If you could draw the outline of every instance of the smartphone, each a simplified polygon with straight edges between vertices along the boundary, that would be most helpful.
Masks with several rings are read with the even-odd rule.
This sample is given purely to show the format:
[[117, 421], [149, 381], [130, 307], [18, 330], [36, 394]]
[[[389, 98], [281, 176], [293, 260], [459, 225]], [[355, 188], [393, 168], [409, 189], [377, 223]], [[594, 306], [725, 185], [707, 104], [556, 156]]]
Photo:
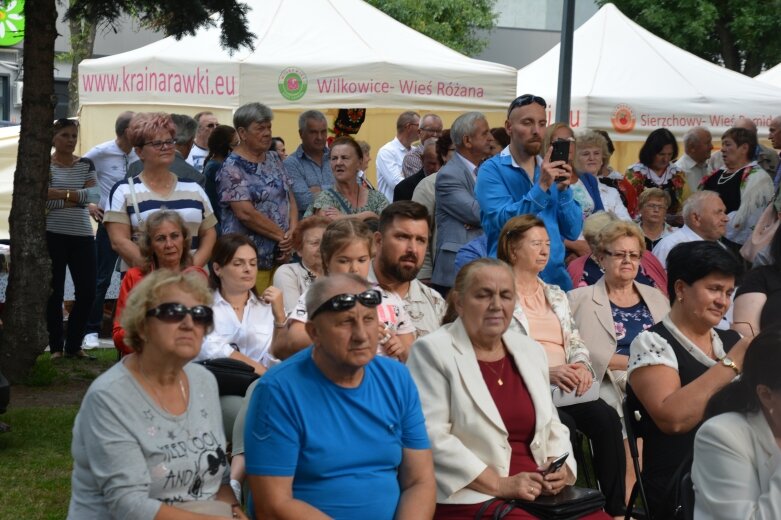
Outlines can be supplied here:
[[540, 471], [541, 475], [545, 476], [551, 473], [557, 472], [564, 464], [569, 455], [569, 452], [567, 452], [555, 459], [550, 463], [547, 469]]
[[553, 148], [550, 161], [552, 162], [559, 161], [569, 162], [569, 155], [570, 141], [565, 139], [558, 139], [552, 143], [552, 148]]

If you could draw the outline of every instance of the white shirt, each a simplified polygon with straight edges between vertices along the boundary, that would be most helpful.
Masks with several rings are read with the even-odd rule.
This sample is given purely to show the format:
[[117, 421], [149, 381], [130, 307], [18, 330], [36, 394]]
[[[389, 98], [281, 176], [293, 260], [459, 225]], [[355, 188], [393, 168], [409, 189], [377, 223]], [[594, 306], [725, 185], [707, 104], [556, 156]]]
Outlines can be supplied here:
[[232, 307], [221, 295], [218, 289], [213, 295], [214, 330], [205, 338], [200, 352], [194, 361], [228, 357], [236, 350], [234, 344], [240, 353], [268, 367], [278, 362], [273, 356], [270, 351], [274, 328], [274, 319], [271, 306], [263, 303], [252, 291], [245, 307], [241, 322]]
[[121, 150], [114, 139], [100, 144], [94, 147], [83, 156], [91, 160], [95, 166], [98, 184], [100, 191], [100, 197], [99, 208], [106, 208], [111, 188], [118, 182], [126, 177], [127, 169], [127, 165], [139, 159], [132, 148], [127, 155]]
[[188, 156], [186, 159], [186, 162], [195, 168], [199, 172], [203, 172], [204, 161], [209, 152], [208, 149], [201, 148], [200, 146], [194, 143]]
[[403, 159], [410, 149], [405, 147], [396, 136], [396, 138], [382, 146], [378, 152], [376, 158], [377, 180], [377, 188], [389, 201], [393, 200], [395, 186], [403, 179], [402, 168]]
[[282, 292], [285, 311], [286, 315], [292, 313], [296, 307], [299, 298], [315, 280], [315, 275], [300, 263], [296, 262], [282, 265], [274, 273], [272, 286], [279, 288]]
[[667, 268], [666, 260], [669, 253], [675, 246], [681, 243], [692, 241], [696, 241], [705, 240], [705, 239], [696, 234], [693, 230], [686, 225], [683, 226], [683, 227], [665, 237], [654, 247], [652, 252], [663, 266]]
[[614, 188], [598, 181], [599, 192], [605, 211], [613, 212], [620, 220], [631, 221], [631, 217], [620, 196], [620, 193]]
[[[711, 172], [709, 168], [709, 160], [707, 160], [701, 164], [696, 163], [692, 158], [685, 154], [675, 163], [679, 168], [685, 172], [687, 182], [691, 191], [697, 190], [701, 179]], [[717, 156], [721, 157], [720, 152]]]

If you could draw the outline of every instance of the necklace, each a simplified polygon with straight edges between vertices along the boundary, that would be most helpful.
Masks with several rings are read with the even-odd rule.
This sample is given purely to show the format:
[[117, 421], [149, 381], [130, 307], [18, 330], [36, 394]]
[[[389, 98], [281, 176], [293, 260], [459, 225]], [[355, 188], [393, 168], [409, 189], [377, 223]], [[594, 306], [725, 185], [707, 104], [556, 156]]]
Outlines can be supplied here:
[[722, 173], [717, 180], [717, 185], [722, 185], [730, 181], [740, 170], [736, 170], [730, 174], [726, 176], [723, 174], [727, 171], [725, 170], [726, 171]]
[[[140, 372], [142, 376], [152, 390], [158, 402], [165, 412], [166, 412], [170, 415], [175, 415], [163, 404], [163, 400], [157, 390], [148, 377], [143, 369], [140, 358], [138, 358], [137, 364]], [[179, 386], [185, 407], [186, 412], [188, 402], [186, 393], [181, 374], [178, 379]]]
[[503, 386], [503, 381], [501, 377], [502, 371], [503, 373], [505, 363], [507, 356], [505, 355], [502, 359], [501, 366], [498, 373], [491, 367], [487, 361], [483, 362], [485, 367], [491, 371], [497, 378], [497, 382], [499, 386]]

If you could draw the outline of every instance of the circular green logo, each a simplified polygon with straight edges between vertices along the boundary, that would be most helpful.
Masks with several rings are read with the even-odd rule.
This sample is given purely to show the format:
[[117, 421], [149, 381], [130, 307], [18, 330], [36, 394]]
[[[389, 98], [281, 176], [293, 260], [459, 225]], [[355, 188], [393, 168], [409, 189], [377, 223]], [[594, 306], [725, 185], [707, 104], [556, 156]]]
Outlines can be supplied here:
[[24, 0], [13, 0], [5, 4], [0, 2], [0, 46], [9, 46], [14, 45], [23, 40], [25, 23], [24, 14]]
[[306, 94], [307, 88], [307, 76], [302, 70], [292, 67], [283, 70], [278, 79], [278, 86], [281, 96], [290, 101], [296, 101], [300, 99]]

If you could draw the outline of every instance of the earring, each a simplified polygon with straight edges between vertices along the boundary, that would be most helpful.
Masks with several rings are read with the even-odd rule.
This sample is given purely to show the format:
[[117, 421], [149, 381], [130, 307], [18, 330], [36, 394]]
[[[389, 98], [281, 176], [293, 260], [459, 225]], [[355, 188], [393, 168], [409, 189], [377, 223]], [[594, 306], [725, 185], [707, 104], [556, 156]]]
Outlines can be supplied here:
[[677, 298], [680, 303], [684, 302], [683, 301], [683, 297], [682, 296], [678, 296], [678, 298]]

